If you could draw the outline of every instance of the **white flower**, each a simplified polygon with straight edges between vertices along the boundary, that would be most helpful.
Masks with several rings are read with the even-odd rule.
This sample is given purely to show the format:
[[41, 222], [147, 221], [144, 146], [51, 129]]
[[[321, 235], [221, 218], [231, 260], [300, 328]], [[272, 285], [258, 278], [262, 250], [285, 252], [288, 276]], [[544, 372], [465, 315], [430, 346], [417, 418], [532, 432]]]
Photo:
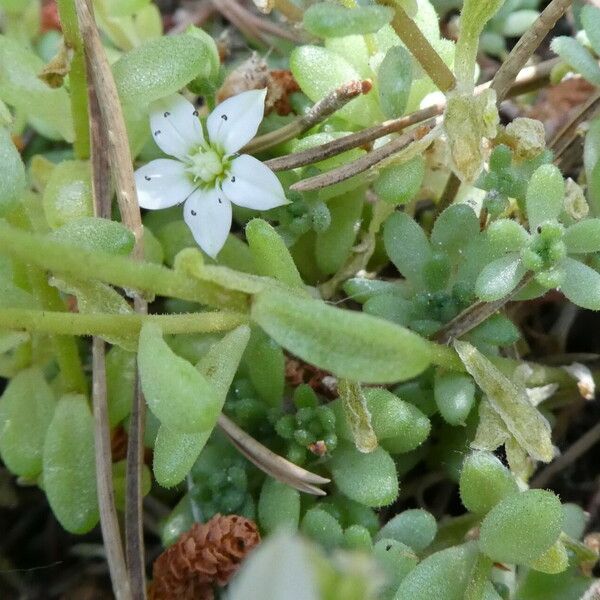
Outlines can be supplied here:
[[232, 222], [232, 204], [256, 210], [267, 210], [288, 203], [281, 185], [274, 173], [253, 156], [235, 154], [254, 137], [263, 118], [266, 90], [250, 90], [229, 98], [220, 104], [212, 111], [207, 120], [208, 139], [205, 139], [198, 113], [190, 102], [180, 95], [174, 95], [160, 100], [151, 105], [150, 121], [153, 138], [162, 151], [178, 160], [157, 159], [138, 169], [135, 175], [139, 203], [142, 208], [154, 210], [168, 208], [184, 202], [184, 219], [199, 246], [211, 257], [216, 257], [226, 241]]

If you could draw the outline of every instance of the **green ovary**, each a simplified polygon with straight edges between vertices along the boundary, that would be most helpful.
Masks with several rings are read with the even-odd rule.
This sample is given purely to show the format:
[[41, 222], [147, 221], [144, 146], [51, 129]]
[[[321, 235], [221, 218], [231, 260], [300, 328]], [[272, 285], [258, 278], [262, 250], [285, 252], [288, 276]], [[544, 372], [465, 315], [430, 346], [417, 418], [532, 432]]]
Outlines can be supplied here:
[[200, 180], [207, 184], [211, 184], [218, 178], [224, 175], [226, 166], [223, 161], [221, 156], [214, 150], [210, 148], [206, 149], [200, 148], [198, 152], [189, 157], [190, 164], [187, 169], [193, 176], [195, 181]]

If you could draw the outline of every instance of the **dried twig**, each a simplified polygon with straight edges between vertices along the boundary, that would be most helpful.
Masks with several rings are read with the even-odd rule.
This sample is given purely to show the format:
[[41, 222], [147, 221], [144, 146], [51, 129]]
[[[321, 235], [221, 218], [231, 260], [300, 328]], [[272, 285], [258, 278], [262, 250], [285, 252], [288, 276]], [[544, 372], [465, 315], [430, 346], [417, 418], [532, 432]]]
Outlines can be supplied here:
[[423, 141], [424, 145], [429, 145], [437, 134], [441, 133], [439, 129], [434, 129], [437, 119], [431, 119], [422, 124], [419, 128], [405, 134], [375, 150], [371, 151], [355, 161], [346, 164], [321, 174], [298, 182], [289, 188], [296, 191], [307, 191], [321, 188], [344, 181], [356, 175], [368, 170], [375, 165], [393, 157], [403, 151], [410, 150], [413, 143]]
[[[92, 83], [97, 99], [99, 126], [105, 130], [106, 149], [114, 180], [117, 198], [123, 223], [133, 232], [136, 242], [132, 255], [139, 259], [143, 258], [143, 231], [125, 123], [114, 79], [95, 23], [91, 6], [88, 0], [76, 0], [77, 17], [83, 42], [88, 76]], [[146, 598], [145, 564], [144, 559], [141, 480], [143, 457], [143, 432], [145, 404], [137, 385], [131, 416], [127, 460], [126, 551], [133, 597], [142, 599]], [[134, 301], [136, 312], [147, 312], [147, 303], [136, 294]]]
[[562, 129], [557, 132], [550, 144], [554, 151], [555, 162], [560, 162], [561, 157], [576, 139], [579, 135], [578, 130], [581, 124], [594, 118], [600, 110], [600, 92], [597, 92], [591, 96], [587, 102], [583, 105], [578, 110]]
[[506, 97], [518, 74], [549, 32], [571, 4], [573, 0], [552, 0], [534, 23], [520, 39], [514, 47], [495, 75], [492, 82], [491, 87], [496, 91], [498, 104]]
[[122, 543], [114, 500], [114, 492], [112, 478], [112, 468], [111, 445], [108, 416], [105, 361], [105, 345], [102, 339], [95, 337], [93, 341], [92, 351], [93, 361], [93, 383], [92, 396], [93, 400], [96, 476], [101, 529], [115, 597], [119, 600], [130, 600], [132, 596], [123, 551]]
[[560, 456], [553, 462], [544, 468], [539, 474], [534, 477], [530, 483], [530, 487], [535, 488], [542, 488], [547, 486], [554, 476], [574, 462], [595, 445], [600, 442], [600, 422], [591, 428], [575, 442]]
[[340, 109], [357, 96], [368, 93], [372, 88], [372, 83], [368, 80], [362, 81], [352, 81], [344, 84], [329, 93], [321, 100], [314, 104], [308, 112], [298, 117], [283, 127], [255, 138], [241, 150], [247, 153], [257, 153], [298, 136]]
[[232, 443], [243, 455], [260, 469], [279, 481], [306, 493], [322, 496], [326, 493], [317, 486], [327, 484], [330, 480], [314, 474], [288, 461], [282, 457], [274, 453], [249, 435], [222, 413], [218, 421], [218, 425], [228, 437]]
[[393, 0], [379, 0], [380, 4], [391, 6], [395, 11], [395, 15], [391, 24], [397, 34], [427, 74], [441, 91], [447, 92], [454, 88], [456, 81], [452, 72], [429, 42], [416, 24], [407, 14], [400, 5]]
[[[308, 165], [363, 145], [390, 134], [399, 132], [407, 128], [442, 114], [445, 108], [445, 100], [439, 103], [399, 118], [389, 120], [356, 133], [345, 136], [308, 150], [279, 157], [266, 161], [267, 166], [276, 171], [290, 169]], [[536, 65], [524, 68], [519, 74], [509, 93], [509, 97], [515, 96], [529, 92], [544, 86], [549, 82], [552, 69], [559, 63], [560, 59], [552, 59]], [[490, 87], [491, 82], [486, 82], [476, 88], [476, 94]]]

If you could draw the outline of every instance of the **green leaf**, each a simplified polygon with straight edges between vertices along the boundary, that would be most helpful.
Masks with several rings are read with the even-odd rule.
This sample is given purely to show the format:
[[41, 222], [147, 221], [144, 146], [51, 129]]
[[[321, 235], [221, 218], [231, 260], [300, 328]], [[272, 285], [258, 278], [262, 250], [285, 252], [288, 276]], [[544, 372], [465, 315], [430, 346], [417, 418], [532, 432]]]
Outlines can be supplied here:
[[527, 214], [529, 225], [529, 231], [534, 232], [538, 226], [545, 222], [557, 219], [563, 209], [565, 193], [565, 185], [564, 180], [560, 171], [557, 167], [551, 164], [544, 164], [537, 169], [532, 175], [527, 188], [526, 201]]
[[[352, 81], [359, 81], [364, 79], [355, 68], [346, 60], [339, 55], [325, 48], [309, 45], [303, 45], [293, 50], [290, 56], [290, 68], [302, 90], [314, 103], [322, 99], [326, 94], [342, 85]], [[369, 126], [378, 115], [378, 110], [374, 96], [367, 94], [355, 98], [338, 111], [336, 115], [357, 125], [364, 126]]]
[[408, 203], [416, 196], [420, 189], [425, 175], [425, 162], [422, 156], [418, 156], [408, 161], [397, 165], [391, 165], [382, 169], [374, 184], [374, 190], [381, 200], [394, 205], [400, 205]]
[[456, 426], [460, 425], [464, 426], [467, 418], [475, 402], [475, 386], [473, 380], [468, 375], [450, 372], [440, 372], [439, 369], [435, 376], [434, 385], [434, 397], [438, 408], [441, 415], [448, 424]]
[[154, 448], [153, 471], [157, 482], [164, 487], [171, 487], [181, 482], [191, 469], [207, 441], [219, 415], [247, 344], [250, 336], [250, 329], [246, 326], [240, 326], [228, 334], [221, 340], [213, 345], [205, 356], [198, 362], [197, 369], [206, 379], [216, 397], [217, 409], [209, 429], [201, 433], [189, 434], [171, 431], [162, 424], [159, 429]]
[[464, 251], [465, 247], [475, 238], [479, 235], [480, 228], [477, 216], [472, 208], [465, 204], [454, 204], [444, 210], [436, 219], [431, 234], [431, 243], [434, 251], [441, 250], [451, 256], [456, 257], [460, 256]]
[[141, 329], [139, 339], [138, 362], [141, 386], [148, 406], [163, 425], [175, 432], [186, 433], [200, 433], [211, 430], [215, 423], [221, 408], [215, 389], [193, 365], [174, 354], [163, 339], [161, 330], [156, 324], [146, 323]]
[[304, 12], [303, 23], [304, 28], [310, 33], [321, 38], [341, 37], [350, 35], [375, 33], [392, 20], [394, 12], [391, 8], [383, 6], [362, 6], [358, 5], [352, 8], [346, 8], [333, 2], [322, 2], [311, 6]]
[[394, 600], [429, 600], [436, 598], [447, 600], [463, 600], [465, 592], [477, 554], [477, 545], [474, 541], [459, 546], [455, 546], [430, 555], [421, 562], [405, 577], [397, 591]]
[[[394, 46], [388, 50], [378, 69], [379, 99], [382, 110], [385, 116], [389, 118], [398, 118], [405, 113], [410, 94], [413, 76], [412, 57], [404, 46]], [[424, 164], [421, 156], [421, 164]]]
[[525, 228], [516, 221], [509, 219], [498, 219], [489, 225], [487, 232], [489, 242], [498, 252], [516, 252], [521, 250], [527, 243], [529, 239], [529, 235]]
[[592, 56], [576, 39], [565, 36], [560, 36], [553, 39], [551, 44], [551, 48], [570, 68], [579, 73], [593, 85], [600, 85], [600, 68]]
[[35, 367], [22, 371], [12, 378], [0, 399], [0, 454], [5, 464], [14, 474], [33, 479], [42, 471], [42, 457], [44, 442], [47, 430], [56, 406], [56, 402], [52, 390], [46, 381], [40, 369]]
[[78, 246], [85, 249], [119, 255], [128, 255], [132, 250], [135, 243], [134, 235], [129, 229], [119, 222], [101, 218], [84, 216], [70, 220], [53, 231], [50, 235], [59, 241]]
[[93, 213], [91, 175], [89, 162], [79, 161], [62, 161], [53, 170], [43, 194], [42, 202], [47, 221], [51, 228], [57, 228], [71, 221], [86, 217], [91, 218]]
[[584, 5], [581, 11], [580, 16], [582, 24], [588, 39], [595, 53], [600, 55], [600, 10], [598, 7], [590, 5]]
[[541, 490], [528, 490], [523, 492], [507, 496], [490, 511], [482, 522], [480, 530], [480, 547], [483, 552], [495, 561], [516, 564], [530, 565], [552, 546], [557, 540], [561, 531], [563, 520], [563, 511], [560, 501], [556, 495], [549, 491]]
[[405, 213], [394, 213], [386, 222], [384, 229], [384, 239], [386, 251], [388, 255], [401, 274], [415, 286], [419, 287], [423, 285], [422, 281], [423, 277], [422, 271], [425, 265], [432, 257], [431, 247], [423, 230], [417, 222]]
[[19, 153], [12, 140], [10, 133], [6, 128], [0, 127], [0, 216], [4, 216], [14, 208], [17, 204], [25, 190], [27, 183], [24, 166]]
[[301, 529], [302, 533], [309, 538], [319, 543], [324, 547], [331, 550], [343, 543], [343, 530], [336, 518], [326, 511], [318, 507], [315, 507], [308, 510], [305, 514], [302, 520]]
[[267, 477], [262, 486], [258, 503], [258, 518], [262, 529], [269, 535], [282, 528], [287, 529], [289, 531], [294, 531], [298, 528], [300, 516], [300, 495], [298, 491], [274, 479]]
[[38, 74], [42, 71], [44, 64], [43, 60], [13, 39], [0, 35], [0, 99], [24, 113], [34, 127], [43, 135], [52, 139], [60, 137], [69, 142], [73, 141], [74, 135], [69, 97], [64, 88], [53, 89], [49, 87], [39, 79]]
[[421, 553], [432, 543], [437, 533], [437, 523], [432, 514], [422, 509], [409, 509], [401, 512], [388, 521], [380, 530], [375, 537], [376, 540], [380, 540], [390, 538], [407, 545], [416, 552]]
[[551, 429], [547, 420], [529, 401], [525, 389], [518, 386], [501, 372], [481, 353], [471, 344], [457, 340], [453, 344], [467, 370], [488, 398], [491, 407], [500, 417], [508, 430], [521, 446], [532, 458], [545, 462], [550, 462], [554, 454], [551, 438]]
[[334, 481], [339, 490], [351, 499], [370, 507], [378, 507], [390, 505], [397, 497], [399, 484], [394, 461], [386, 451], [379, 447], [372, 452], [367, 454], [361, 452], [349, 444], [341, 444], [333, 453], [331, 461], [331, 468]]
[[590, 218], [578, 222], [570, 226], [565, 232], [564, 239], [567, 249], [568, 254], [600, 252], [600, 218]]
[[99, 516], [97, 499], [94, 451], [93, 418], [84, 396], [78, 395], [66, 395], [59, 401], [47, 431], [43, 453], [43, 486], [54, 514], [63, 527], [71, 533], [83, 534], [92, 529], [98, 521]]
[[600, 310], [600, 274], [590, 267], [577, 260], [567, 257], [562, 263], [565, 273], [565, 277], [560, 287], [560, 289], [567, 298], [580, 307], [592, 310]]
[[531, 568], [549, 574], [556, 574], [565, 571], [569, 565], [569, 557], [565, 545], [558, 539], [549, 549], [531, 563]]
[[414, 569], [418, 562], [418, 558], [414, 551], [407, 545], [392, 539], [383, 538], [376, 543], [372, 551], [375, 560], [386, 576], [386, 586], [384, 592], [386, 597], [393, 594], [407, 574]]
[[270, 224], [261, 219], [253, 219], [246, 225], [246, 237], [258, 272], [263, 275], [272, 277], [291, 287], [304, 288], [301, 277], [289, 252], [283, 240]]
[[475, 451], [465, 458], [460, 477], [460, 494], [463, 505], [471, 512], [479, 514], [486, 514], [500, 501], [508, 495], [519, 492], [519, 488], [516, 480], [507, 468], [501, 463], [499, 459], [490, 452], [482, 451]]
[[430, 362], [430, 347], [428, 342], [406, 329], [367, 315], [335, 308], [317, 300], [299, 297], [281, 290], [271, 289], [256, 295], [252, 307], [251, 317], [277, 342], [286, 349], [303, 359], [323, 369], [331, 371], [340, 377], [344, 377], [367, 383], [387, 383], [411, 378], [423, 371]]
[[125, 419], [130, 413], [135, 388], [136, 374], [136, 353], [127, 351], [117, 345], [108, 351], [106, 355], [106, 365], [107, 395], [109, 418], [110, 425], [113, 427]]
[[125, 104], [135, 104], [144, 107], [156, 100], [177, 92], [195, 78], [209, 78], [211, 74], [213, 49], [206, 39], [201, 40], [191, 35], [183, 35], [166, 36], [150, 40], [124, 54], [113, 66], [113, 72], [121, 100]]
[[517, 10], [507, 15], [502, 25], [502, 35], [506, 37], [521, 37], [533, 24], [539, 16], [539, 11], [530, 9], [523, 9], [521, 10]]
[[478, 297], [482, 300], [489, 302], [501, 299], [514, 290], [525, 274], [526, 270], [523, 265], [519, 254], [515, 253], [510, 253], [487, 264], [476, 279], [475, 290]]
[[261, 398], [272, 407], [281, 407], [283, 400], [285, 377], [285, 358], [281, 347], [268, 336], [260, 328], [253, 328], [244, 356], [244, 360], [251, 382]]

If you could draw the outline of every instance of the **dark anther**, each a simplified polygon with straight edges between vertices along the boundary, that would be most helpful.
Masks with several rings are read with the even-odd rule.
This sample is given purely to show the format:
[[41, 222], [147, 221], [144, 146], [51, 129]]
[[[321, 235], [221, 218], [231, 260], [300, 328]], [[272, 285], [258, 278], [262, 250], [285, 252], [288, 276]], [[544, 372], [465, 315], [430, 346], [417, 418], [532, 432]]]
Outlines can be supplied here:
[[227, 121], [227, 117], [228, 118], [226, 114], [222, 114], [224, 115], [221, 115], [221, 118], [225, 121]]
[[194, 110], [193, 112], [193, 116], [198, 117], [199, 115], [199, 114], [198, 110]]
[[236, 176], [232, 176], [231, 181], [231, 183], [235, 183], [236, 178], [234, 177]]
[[222, 204], [222, 202], [221, 198], [218, 198], [218, 203], [221, 204]]
[[151, 179], [151, 177], [146, 175], [144, 176], [145, 178], [145, 180], [150, 181]]
[[165, 113], [164, 111], [164, 116], [165, 118], [169, 117], [171, 113], [167, 111]]
[[389, 551], [392, 547], [393, 546], [389, 544], [387, 545], [386, 546], [386, 551]]
[[191, 214], [192, 216], [196, 216], [197, 213], [195, 212], [197, 211], [191, 210]]
[[157, 130], [154, 132], [154, 136], [158, 136], [161, 132], [161, 130]]
[[537, 232], [538, 234], [542, 232], [542, 228], [541, 225], [538, 225], [536, 231], [537, 229]]

